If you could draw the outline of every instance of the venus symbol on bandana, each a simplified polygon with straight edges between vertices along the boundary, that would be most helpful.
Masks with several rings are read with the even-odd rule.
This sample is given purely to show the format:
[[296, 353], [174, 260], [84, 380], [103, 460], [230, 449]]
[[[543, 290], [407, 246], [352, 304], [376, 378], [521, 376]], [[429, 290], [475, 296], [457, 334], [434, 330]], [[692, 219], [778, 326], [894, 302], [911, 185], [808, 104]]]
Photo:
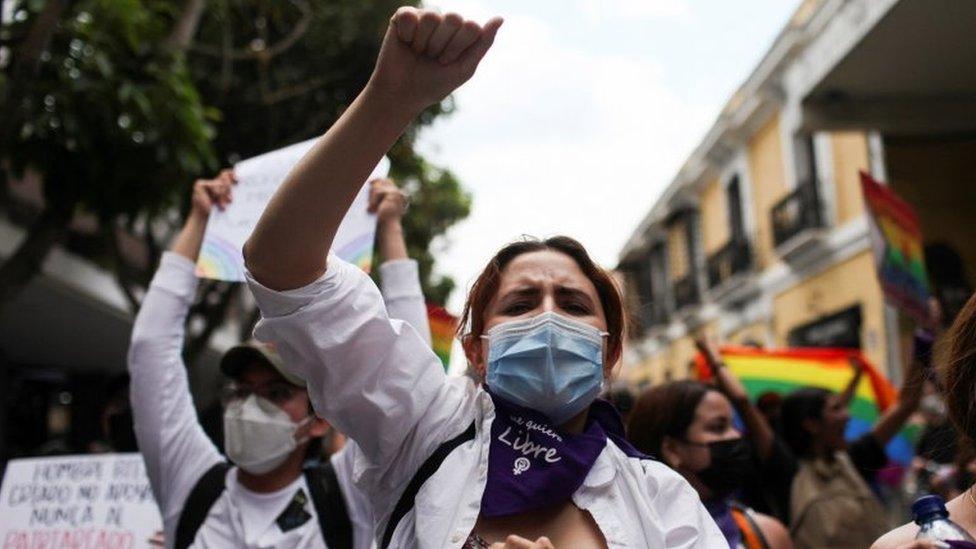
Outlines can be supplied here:
[[530, 460], [525, 457], [519, 457], [514, 461], [513, 474], [517, 476], [528, 470], [531, 466]]

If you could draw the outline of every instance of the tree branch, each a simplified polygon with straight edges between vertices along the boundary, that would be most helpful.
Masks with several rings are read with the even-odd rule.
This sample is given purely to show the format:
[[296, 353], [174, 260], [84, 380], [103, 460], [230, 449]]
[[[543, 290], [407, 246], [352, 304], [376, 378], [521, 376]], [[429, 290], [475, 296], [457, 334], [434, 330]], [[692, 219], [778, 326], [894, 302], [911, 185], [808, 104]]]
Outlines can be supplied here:
[[303, 83], [274, 91], [269, 90], [262, 86], [262, 102], [266, 105], [272, 105], [307, 93], [316, 89], [324, 86], [330, 82], [329, 78], [321, 76], [309, 80]]
[[306, 33], [311, 22], [313, 14], [311, 8], [305, 0], [292, 0], [292, 4], [296, 6], [302, 14], [301, 18], [294, 26], [291, 31], [285, 38], [273, 45], [259, 50], [249, 49], [233, 49], [229, 51], [225, 46], [219, 47], [203, 44], [194, 45], [189, 48], [192, 52], [219, 58], [228, 58], [235, 61], [248, 60], [269, 60], [283, 53], [295, 45]]
[[164, 47], [172, 50], [183, 51], [189, 47], [198, 28], [206, 5], [206, 0], [186, 0], [183, 9], [170, 34], [163, 42]]
[[7, 92], [1, 103], [4, 107], [0, 112], [0, 160], [4, 157], [3, 148], [20, 128], [20, 120], [23, 115], [22, 102], [30, 92], [31, 85], [39, 71], [43, 52], [47, 50], [63, 13], [70, 8], [75, 0], [51, 0], [46, 2], [43, 9], [30, 27], [21, 45], [11, 52], [11, 65], [6, 88]]
[[113, 274], [117, 284], [125, 296], [129, 304], [130, 312], [135, 313], [139, 308], [141, 304], [140, 300], [136, 298], [131, 286], [134, 281], [139, 281], [141, 277], [132, 277], [131, 274], [134, 269], [126, 260], [121, 252], [121, 247], [119, 243], [119, 230], [110, 228], [103, 230], [103, 235], [107, 242], [114, 264]]
[[44, 210], [28, 231], [25, 239], [4, 263], [0, 267], [0, 311], [41, 271], [44, 261], [55, 246], [63, 241], [67, 235], [72, 209], [68, 206], [58, 205]]

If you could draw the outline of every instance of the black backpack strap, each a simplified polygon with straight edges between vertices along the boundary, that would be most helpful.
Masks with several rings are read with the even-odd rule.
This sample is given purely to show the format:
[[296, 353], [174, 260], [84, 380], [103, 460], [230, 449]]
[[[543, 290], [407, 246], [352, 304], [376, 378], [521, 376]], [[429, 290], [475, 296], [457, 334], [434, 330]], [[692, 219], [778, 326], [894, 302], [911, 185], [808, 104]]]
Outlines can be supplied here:
[[228, 462], [218, 462], [203, 474], [192, 489], [180, 514], [177, 526], [174, 549], [186, 549], [192, 544], [199, 530], [209, 513], [210, 509], [226, 488], [225, 477], [231, 466]]
[[305, 468], [305, 478], [310, 491], [311, 499], [314, 505], [323, 539], [329, 549], [345, 549], [353, 547], [353, 530], [341, 487], [338, 480], [336, 472], [330, 461], [326, 460]]
[[402, 518], [413, 508], [416, 496], [422, 486], [437, 470], [449, 454], [460, 445], [475, 438], [476, 432], [476, 427], [473, 421], [469, 428], [456, 437], [441, 444], [421, 466], [410, 481], [397, 503], [384, 531], [380, 545], [380, 549], [387, 549], [391, 541], [393, 534]]

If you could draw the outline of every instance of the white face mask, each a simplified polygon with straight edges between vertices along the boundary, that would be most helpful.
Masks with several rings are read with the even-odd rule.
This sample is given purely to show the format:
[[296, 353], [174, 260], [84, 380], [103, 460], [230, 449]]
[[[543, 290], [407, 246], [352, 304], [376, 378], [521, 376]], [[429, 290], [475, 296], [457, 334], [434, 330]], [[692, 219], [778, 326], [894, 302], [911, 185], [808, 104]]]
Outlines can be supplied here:
[[314, 419], [311, 415], [297, 423], [293, 422], [286, 412], [268, 400], [252, 394], [245, 399], [231, 402], [224, 411], [224, 429], [225, 451], [230, 460], [248, 473], [260, 475], [269, 472], [282, 464], [298, 445], [308, 439], [307, 435], [300, 441], [295, 438], [296, 430]]

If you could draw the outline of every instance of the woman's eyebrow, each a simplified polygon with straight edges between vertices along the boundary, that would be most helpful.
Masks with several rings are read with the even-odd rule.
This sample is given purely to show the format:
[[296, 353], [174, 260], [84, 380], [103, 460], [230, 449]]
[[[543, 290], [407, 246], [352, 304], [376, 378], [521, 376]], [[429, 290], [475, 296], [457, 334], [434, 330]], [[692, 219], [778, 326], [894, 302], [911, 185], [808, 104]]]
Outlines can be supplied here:
[[562, 297], [574, 297], [583, 299], [588, 302], [592, 302], [592, 297], [584, 291], [574, 287], [558, 286], [555, 291], [557, 296]]
[[502, 300], [521, 297], [533, 297], [538, 295], [541, 291], [539, 288], [530, 286], [522, 286], [509, 291], [502, 295]]

